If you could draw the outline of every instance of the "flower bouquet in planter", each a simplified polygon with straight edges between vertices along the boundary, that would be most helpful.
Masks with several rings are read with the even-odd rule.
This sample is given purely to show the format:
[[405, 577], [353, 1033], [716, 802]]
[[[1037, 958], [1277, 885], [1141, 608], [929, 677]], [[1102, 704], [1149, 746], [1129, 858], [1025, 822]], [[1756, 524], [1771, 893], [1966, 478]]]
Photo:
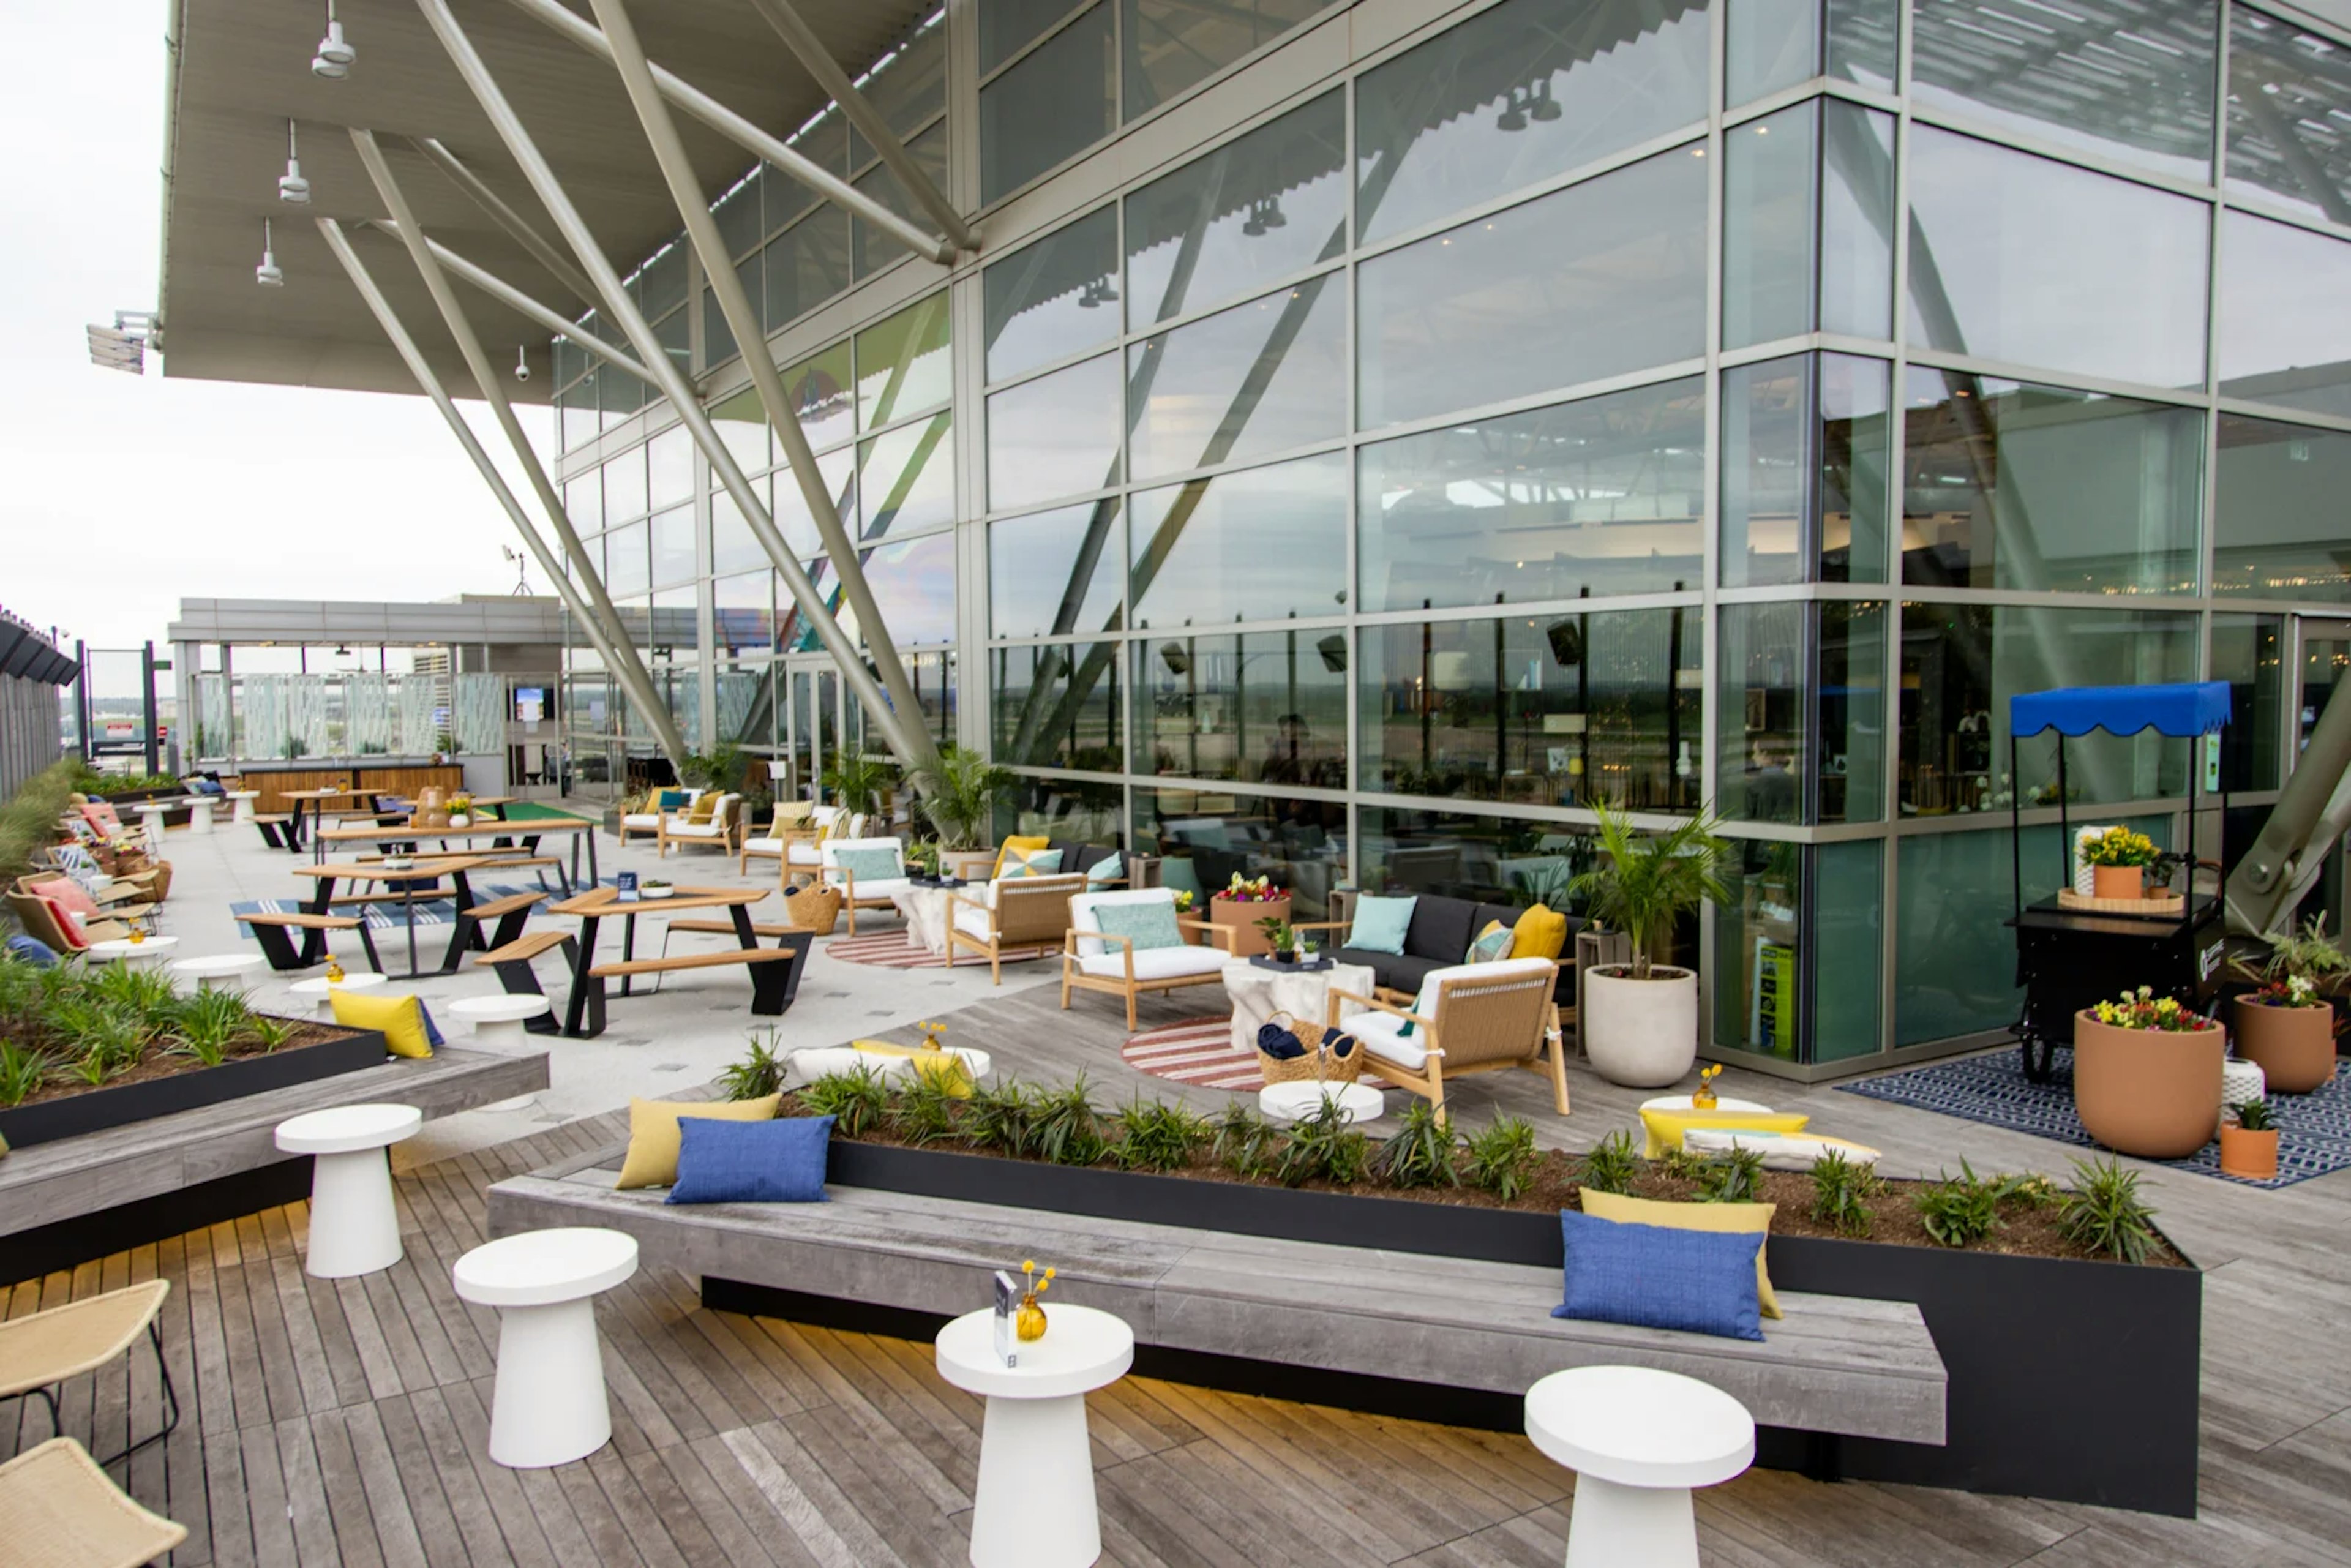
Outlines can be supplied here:
[[1272, 886], [1270, 877], [1249, 879], [1235, 872], [1226, 887], [1217, 891], [1210, 900], [1210, 924], [1237, 927], [1232, 950], [1237, 956], [1251, 956], [1272, 950], [1265, 930], [1267, 921], [1280, 921], [1286, 928], [1292, 910], [1289, 891]]
[[2074, 1103], [2085, 1131], [2107, 1148], [2141, 1158], [2173, 1159], [2191, 1155], [2213, 1139], [2227, 1034], [2214, 1019], [2197, 1013], [2171, 996], [2158, 997], [2146, 986], [2074, 1015]]
[[2146, 896], [2147, 868], [2158, 862], [2161, 853], [2148, 836], [2117, 825], [2082, 845], [2082, 858], [2093, 870], [2093, 896], [2099, 899], [2138, 900]]
[[448, 825], [453, 828], [463, 828], [470, 824], [474, 803], [468, 795], [460, 793], [450, 796], [446, 803], [448, 817]]
[[2330, 1082], [2335, 1071], [2336, 1018], [2331, 1000], [2320, 993], [2323, 983], [2351, 970], [2351, 959], [2325, 934], [2323, 914], [2300, 928], [2266, 936], [2272, 956], [2257, 968], [2239, 959], [2235, 967], [2241, 976], [2258, 981], [2258, 988], [2235, 999], [2235, 1042], [2238, 1056], [2262, 1067], [2269, 1092], [2307, 1093]]

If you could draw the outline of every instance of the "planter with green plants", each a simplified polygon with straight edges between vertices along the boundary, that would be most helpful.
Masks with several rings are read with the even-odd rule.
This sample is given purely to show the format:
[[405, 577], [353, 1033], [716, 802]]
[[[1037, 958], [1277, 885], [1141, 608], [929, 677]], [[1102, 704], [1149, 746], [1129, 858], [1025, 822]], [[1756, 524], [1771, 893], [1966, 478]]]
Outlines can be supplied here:
[[2240, 1103], [2232, 1118], [2223, 1123], [2220, 1132], [2220, 1166], [2224, 1174], [2252, 1180], [2264, 1181], [2275, 1178], [2278, 1170], [2279, 1134], [2269, 1103], [2263, 1097]]
[[935, 765], [918, 770], [914, 779], [922, 794], [919, 810], [937, 835], [937, 850], [951, 858], [957, 854], [976, 855], [993, 849], [998, 800], [1018, 780], [1008, 768], [994, 764], [977, 751], [950, 744], [941, 748]]
[[831, 797], [833, 804], [852, 814], [871, 818], [879, 818], [884, 791], [893, 788], [899, 777], [896, 766], [885, 758], [863, 753], [841, 753], [824, 772], [820, 781]]
[[2336, 1070], [2336, 1015], [2331, 1001], [2321, 991], [2351, 969], [2351, 960], [2325, 932], [2323, 914], [2299, 928], [2267, 936], [2270, 957], [2258, 967], [2238, 960], [2237, 970], [2259, 988], [2236, 998], [2234, 1015], [2236, 1054], [2262, 1067], [2269, 1092], [2306, 1093], [2329, 1083]]
[[1698, 1045], [1697, 971], [1658, 962], [1670, 950], [1678, 923], [1706, 902], [1728, 903], [1729, 895], [1718, 869], [1728, 846], [1713, 832], [1717, 822], [1708, 810], [1661, 833], [1641, 834], [1622, 808], [1604, 801], [1596, 805], [1602, 862], [1570, 884], [1593, 921], [1627, 934], [1634, 951], [1631, 964], [1596, 967], [1583, 975], [1583, 999], [1577, 1026], [1593, 1069], [1615, 1084], [1648, 1088], [1672, 1085], [1692, 1070]]

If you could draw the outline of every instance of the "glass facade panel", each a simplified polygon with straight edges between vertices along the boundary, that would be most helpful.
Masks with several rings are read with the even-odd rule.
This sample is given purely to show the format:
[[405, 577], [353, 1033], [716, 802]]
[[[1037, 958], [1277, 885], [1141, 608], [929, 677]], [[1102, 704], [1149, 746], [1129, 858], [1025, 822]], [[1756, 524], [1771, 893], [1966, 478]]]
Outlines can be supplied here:
[[782, 375], [808, 444], [819, 452], [849, 437], [854, 432], [855, 412], [850, 344], [844, 341], [787, 369]]
[[1708, 17], [1704, 5], [1601, 0], [1565, 17], [1550, 0], [1505, 0], [1360, 78], [1357, 84], [1357, 219], [1362, 243], [1407, 232], [1470, 205], [1562, 173], [1704, 119], [1708, 101]]
[[[845, 176], [848, 172], [848, 128], [844, 116], [830, 110], [788, 140], [799, 152], [831, 173]], [[799, 215], [822, 204], [822, 198], [802, 183], [769, 167], [766, 173], [763, 204], [766, 227], [772, 233]]]
[[859, 485], [864, 519], [862, 538], [866, 540], [951, 526], [955, 519], [953, 415], [944, 410], [928, 420], [903, 425], [858, 446]]
[[604, 580], [609, 595], [616, 599], [644, 593], [650, 585], [650, 563], [647, 525], [642, 521], [611, 530], [603, 538]]
[[1121, 580], [1126, 551], [1117, 498], [993, 522], [988, 528], [990, 634], [997, 637], [1065, 635], [1118, 629], [1121, 612]]
[[2231, 193], [2280, 204], [2302, 215], [2351, 225], [2351, 47], [2245, 6], [2230, 6], [2227, 185]]
[[1341, 789], [1346, 787], [1347, 662], [1345, 632], [1309, 629], [1234, 635], [1184, 636], [1131, 643], [1138, 772]]
[[2338, 418], [2351, 418], [2351, 244], [2238, 213], [2223, 217], [2218, 341], [2220, 389], [2224, 395], [2272, 403]]
[[643, 447], [634, 447], [603, 465], [605, 516], [608, 522], [617, 522], [643, 516], [649, 510], [646, 471], [646, 455]]
[[985, 0], [978, 5], [979, 73], [990, 72], [1076, 7], [1068, 0]]
[[737, 259], [757, 251], [769, 230], [764, 220], [761, 192], [768, 172], [766, 164], [755, 168], [712, 208], [713, 216], [729, 256]]
[[1361, 608], [1371, 611], [1534, 601], [1697, 587], [1702, 575], [1705, 407], [1702, 380], [1689, 378], [1365, 446], [1358, 450]]
[[[888, 126], [904, 137], [942, 111], [946, 101], [947, 45], [945, 10], [943, 6], [925, 19], [917, 32], [867, 76], [859, 89]], [[870, 146], [852, 128], [852, 166], [874, 155]]]
[[1573, 877], [1594, 863], [1588, 833], [1565, 824], [1392, 806], [1365, 806], [1358, 811], [1361, 858], [1360, 886], [1369, 893], [1429, 894], [1521, 905], [1541, 900], [1554, 909], [1582, 915], [1583, 902], [1564, 891]]
[[652, 583], [662, 588], [695, 580], [699, 575], [693, 507], [689, 505], [658, 514], [650, 519]]
[[2231, 722], [2221, 731], [2220, 789], [2231, 792], [2277, 789], [2282, 782], [2283, 618], [2273, 615], [2218, 613], [2211, 618], [2210, 679], [2227, 682], [2231, 689]]
[[852, 271], [848, 214], [828, 205], [812, 212], [772, 240], [763, 253], [764, 321], [770, 331], [802, 315], [850, 286]]
[[1113, 129], [1115, 88], [1112, 7], [1104, 0], [980, 89], [979, 99], [982, 201], [993, 203], [1107, 135]]
[[1718, 808], [1726, 818], [1794, 824], [1877, 821], [1883, 817], [1883, 751], [1886, 606], [1863, 601], [1729, 604], [1722, 609], [1718, 652]]
[[1209, 7], [1186, 0], [1121, 0], [1124, 63], [1123, 115], [1129, 121], [1176, 96], [1332, 4], [1332, 0], [1237, 0]]
[[1826, 1063], [1875, 1055], [1883, 1049], [1881, 988], [1885, 904], [1883, 878], [1884, 843], [1871, 839], [1823, 844], [1812, 851], [1813, 942], [1809, 1061]]
[[[852, 217], [853, 269], [860, 279], [911, 253], [899, 240], [861, 217]], [[854, 187], [892, 212], [914, 221], [920, 229], [934, 226], [891, 172], [878, 162], [852, 181]], [[948, 135], [944, 120], [904, 142], [909, 157], [939, 190], [946, 190], [950, 181]]]
[[1120, 477], [1121, 356], [1109, 353], [990, 395], [987, 400], [988, 496], [991, 510], [1012, 507], [1115, 485]]
[[992, 382], [1109, 341], [1118, 333], [1118, 212], [1113, 204], [1014, 252], [985, 269], [986, 374]]
[[1729, 0], [1727, 16], [1726, 107], [1737, 107], [1822, 74], [1890, 92], [1896, 76], [1897, 5], [1891, 0], [1826, 0], [1824, 16], [1821, 0]]
[[[808, 555], [823, 548], [822, 538], [793, 470], [778, 469], [772, 478], [773, 505], [771, 514], [789, 548], [797, 555]], [[835, 498], [835, 511], [846, 533], [856, 535], [855, 452], [849, 447], [819, 455], [816, 465], [825, 492]]]
[[[952, 535], [935, 535], [860, 551], [860, 559], [876, 609], [895, 643], [907, 646], [954, 643], [956, 636], [955, 540]], [[863, 640], [855, 615], [843, 605], [839, 614], [843, 627]]]
[[1700, 149], [1670, 152], [1378, 257], [1358, 269], [1360, 419], [1367, 429], [1698, 357], [1705, 350], [1706, 172]]
[[715, 640], [717, 650], [726, 654], [774, 649], [778, 623], [775, 612], [776, 584], [771, 570], [719, 577], [714, 580]]
[[2212, 587], [2214, 594], [2341, 602], [2351, 601], [2351, 559], [2346, 559], [2344, 497], [2351, 495], [2351, 434], [2224, 413], [2219, 416]]
[[2200, 387], [2203, 382], [2209, 208], [2193, 201], [1918, 124], [1911, 131], [1909, 159], [1912, 213], [1907, 334], [1913, 345], [2163, 387]]
[[989, 651], [995, 758], [1000, 764], [1101, 771], [1121, 771], [1124, 760], [1123, 721], [1121, 711], [1123, 644], [1110, 643], [999, 647]]
[[1814, 214], [1821, 101], [1816, 99], [1732, 128], [1725, 132], [1722, 343], [1730, 350], [1815, 330], [1821, 229]]
[[1735, 841], [1722, 869], [1722, 879], [1731, 897], [1715, 910], [1712, 976], [1715, 1016], [1712, 1038], [1717, 1047], [1793, 1061], [1802, 1060], [1802, 1021], [1799, 1009], [1800, 973], [1808, 956], [1800, 934], [1805, 848], [1791, 841]]
[[1890, 367], [1880, 361], [1837, 355], [1799, 356], [1724, 371], [1721, 576], [1726, 588], [1788, 584], [1810, 580], [1877, 582], [1886, 579]]
[[1138, 852], [1164, 857], [1160, 868], [1163, 885], [1192, 893], [1200, 903], [1237, 874], [1250, 878], [1264, 876], [1291, 893], [1292, 918], [1320, 919], [1328, 915], [1330, 892], [1346, 878], [1345, 810], [1340, 804], [1228, 792], [1162, 788], [1134, 790], [1134, 842]]
[[1140, 629], [1339, 614], [1345, 602], [1346, 461], [1343, 454], [1332, 454], [1134, 494], [1130, 499], [1130, 593], [1134, 625]]
[[1146, 185], [1126, 200], [1127, 319], [1137, 329], [1249, 293], [1342, 253], [1345, 246], [1345, 121], [1343, 95], [1334, 90]]
[[1133, 344], [1128, 348], [1129, 466], [1135, 481], [1258, 457], [1344, 435], [1347, 422], [1344, 277], [1326, 273], [1294, 287]]
[[1904, 581], [1938, 586], [2121, 592], [2194, 592], [2203, 486], [2203, 415], [2196, 410], [1911, 367], [1905, 396]]
[[694, 470], [695, 450], [691, 434], [680, 423], [653, 437], [645, 446], [649, 467], [649, 497], [651, 507], [662, 507], [691, 498], [694, 494]]
[[1833, 99], [1823, 101], [1820, 131], [1822, 155], [1818, 321], [1821, 330], [1864, 338], [1890, 339], [1893, 334], [1893, 239], [1895, 228], [1895, 123], [1892, 116]]
[[[770, 464], [770, 434], [764, 409], [755, 390], [748, 388], [708, 407], [707, 414], [726, 448], [747, 475], [758, 475]], [[714, 468], [709, 481], [714, 491], [723, 487]]]

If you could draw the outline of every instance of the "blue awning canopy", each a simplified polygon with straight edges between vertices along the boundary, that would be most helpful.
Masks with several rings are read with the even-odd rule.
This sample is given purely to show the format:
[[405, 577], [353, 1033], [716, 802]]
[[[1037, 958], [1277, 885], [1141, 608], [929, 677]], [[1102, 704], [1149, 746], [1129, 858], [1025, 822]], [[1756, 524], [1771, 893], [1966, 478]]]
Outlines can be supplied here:
[[2219, 730], [2230, 721], [2232, 692], [2226, 683], [2210, 682], [2145, 685], [2061, 688], [2011, 696], [2010, 707], [2011, 733], [2020, 738], [2054, 728], [2065, 737], [2079, 737], [2100, 728], [2117, 736], [2134, 735], [2150, 727], [2166, 736], [2187, 737]]

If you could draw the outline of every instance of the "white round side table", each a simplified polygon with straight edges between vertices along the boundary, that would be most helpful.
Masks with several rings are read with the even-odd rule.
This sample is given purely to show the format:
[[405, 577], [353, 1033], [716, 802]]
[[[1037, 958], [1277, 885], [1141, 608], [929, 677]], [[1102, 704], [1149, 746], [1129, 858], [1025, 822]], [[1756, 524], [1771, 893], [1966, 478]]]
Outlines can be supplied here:
[[1746, 1470], [1754, 1457], [1754, 1424], [1749, 1412], [1733, 1397], [1693, 1377], [1640, 1367], [1597, 1365], [1554, 1373], [1538, 1381], [1525, 1396], [1527, 1434], [1541, 1452], [1577, 1473], [1565, 1568], [1608, 1568], [1636, 1563], [1645, 1568], [1699, 1568], [1691, 1489], [1725, 1482]]
[[946, 1382], [987, 1399], [968, 1555], [975, 1568], [1082, 1568], [1098, 1561], [1102, 1548], [1084, 1396], [1123, 1376], [1133, 1363], [1134, 1335], [1128, 1324], [1111, 1313], [1077, 1305], [1047, 1301], [1049, 1330], [1041, 1340], [1018, 1346], [1018, 1366], [1006, 1367], [996, 1354], [992, 1310], [967, 1313], [944, 1326], [935, 1342], [937, 1371]]
[[339, 982], [321, 977], [294, 982], [288, 988], [296, 995], [314, 999], [318, 1018], [322, 1021], [331, 1021], [333, 1017], [332, 994], [338, 990], [350, 992], [373, 989], [388, 983], [387, 976], [375, 972], [350, 971]]
[[189, 830], [192, 836], [208, 836], [214, 831], [214, 811], [215, 798], [204, 794], [188, 797], [186, 801], [190, 813]]
[[253, 802], [259, 798], [259, 790], [235, 790], [226, 792], [225, 798], [234, 803], [232, 821], [234, 825], [246, 826], [253, 824], [256, 816]]
[[165, 830], [165, 815], [170, 807], [162, 802], [147, 802], [137, 805], [134, 809], [141, 819], [141, 825], [149, 850], [152, 853], [160, 854], [163, 847]]
[[452, 1012], [473, 1022], [475, 1040], [485, 1046], [520, 1047], [528, 1044], [528, 1020], [550, 1011], [550, 1003], [543, 994], [503, 994], [464, 998], [452, 1004]]
[[541, 1469], [581, 1459], [611, 1440], [611, 1419], [591, 1299], [633, 1276], [639, 1263], [635, 1239], [614, 1229], [588, 1227], [550, 1228], [508, 1236], [469, 1250], [453, 1267], [454, 1286], [461, 1299], [500, 1309], [500, 1331], [488, 1453], [493, 1461], [511, 1469]]
[[172, 973], [180, 977], [196, 980], [202, 989], [242, 988], [242, 977], [261, 967], [265, 961], [259, 954], [206, 956], [180, 959], [171, 965]]
[[331, 1279], [363, 1275], [389, 1268], [403, 1256], [386, 1153], [388, 1146], [414, 1134], [423, 1118], [417, 1107], [385, 1103], [366, 1103], [310, 1112], [277, 1124], [274, 1137], [280, 1151], [314, 1155], [308, 1249], [304, 1270], [314, 1278]]
[[1259, 1092], [1259, 1112], [1269, 1121], [1286, 1125], [1316, 1113], [1326, 1095], [1338, 1103], [1345, 1124], [1377, 1120], [1384, 1114], [1385, 1098], [1383, 1091], [1359, 1081], [1352, 1083], [1325, 1082], [1308, 1080], [1270, 1084]]
[[180, 940], [177, 936], [152, 936], [136, 943], [121, 938], [91, 943], [86, 951], [91, 957], [119, 961], [127, 965], [151, 967], [164, 961]]
[[[1680, 1112], [1689, 1112], [1697, 1109], [1689, 1093], [1655, 1097], [1645, 1101], [1639, 1108], [1644, 1111], [1658, 1110]], [[1712, 1110], [1729, 1113], [1770, 1114], [1772, 1108], [1761, 1103], [1726, 1096], [1719, 1096]], [[1644, 1158], [1657, 1158], [1667, 1151], [1656, 1146], [1644, 1124]]]

